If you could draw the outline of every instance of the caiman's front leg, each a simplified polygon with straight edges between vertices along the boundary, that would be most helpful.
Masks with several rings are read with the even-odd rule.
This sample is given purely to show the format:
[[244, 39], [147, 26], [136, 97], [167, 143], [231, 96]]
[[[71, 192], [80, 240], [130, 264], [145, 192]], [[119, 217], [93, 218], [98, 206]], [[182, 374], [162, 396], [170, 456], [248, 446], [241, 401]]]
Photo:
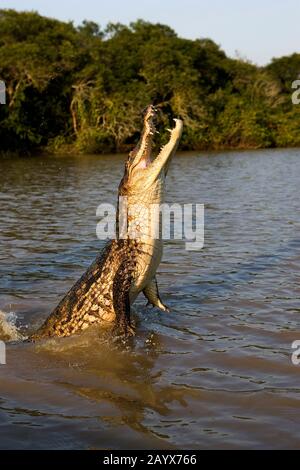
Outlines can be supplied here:
[[158, 288], [156, 277], [154, 277], [149, 283], [143, 291], [144, 294], [148, 301], [148, 305], [150, 304], [157, 307], [163, 311], [168, 312], [170, 311], [168, 307], [162, 303], [159, 293]]

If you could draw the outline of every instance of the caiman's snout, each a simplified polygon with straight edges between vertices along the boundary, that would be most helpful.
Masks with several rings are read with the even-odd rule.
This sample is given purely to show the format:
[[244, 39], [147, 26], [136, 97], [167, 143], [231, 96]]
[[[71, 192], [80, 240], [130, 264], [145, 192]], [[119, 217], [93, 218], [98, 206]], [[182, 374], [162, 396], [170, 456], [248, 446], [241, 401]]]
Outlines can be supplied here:
[[134, 173], [138, 170], [142, 170], [146, 168], [150, 165], [151, 161], [151, 157], [153, 141], [153, 137], [156, 133], [155, 120], [157, 112], [153, 105], [149, 105], [146, 109], [143, 120], [143, 129], [140, 140], [134, 150], [130, 152], [128, 160], [126, 164], [127, 173], [132, 175]]
[[153, 122], [157, 114], [157, 110], [153, 105], [149, 105], [146, 109], [144, 117], [144, 123], [148, 122], [151, 124], [153, 124]]

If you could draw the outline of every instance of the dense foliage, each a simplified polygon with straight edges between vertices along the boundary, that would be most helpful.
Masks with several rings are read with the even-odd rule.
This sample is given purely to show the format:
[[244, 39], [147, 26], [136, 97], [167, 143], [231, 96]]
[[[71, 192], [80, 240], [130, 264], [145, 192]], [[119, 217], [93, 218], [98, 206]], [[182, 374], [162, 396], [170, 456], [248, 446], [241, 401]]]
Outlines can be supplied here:
[[11, 151], [26, 153], [42, 148], [52, 152], [69, 151], [92, 153], [127, 150], [137, 138], [141, 121], [141, 110], [152, 101], [163, 111], [161, 119], [170, 120], [175, 116], [181, 116], [185, 122], [185, 130], [182, 142], [182, 149], [252, 148], [282, 146], [300, 146], [300, 106], [291, 105], [292, 82], [300, 76], [300, 53], [274, 60], [267, 67], [258, 67], [246, 61], [228, 58], [214, 42], [208, 39], [190, 40], [179, 38], [169, 26], [138, 21], [128, 26], [112, 24], [102, 31], [96, 23], [86, 21], [79, 27], [42, 16], [33, 12], [20, 13], [13, 10], [0, 10], [0, 79], [5, 81], [7, 89], [7, 105], [0, 105], [0, 139], [2, 152]]

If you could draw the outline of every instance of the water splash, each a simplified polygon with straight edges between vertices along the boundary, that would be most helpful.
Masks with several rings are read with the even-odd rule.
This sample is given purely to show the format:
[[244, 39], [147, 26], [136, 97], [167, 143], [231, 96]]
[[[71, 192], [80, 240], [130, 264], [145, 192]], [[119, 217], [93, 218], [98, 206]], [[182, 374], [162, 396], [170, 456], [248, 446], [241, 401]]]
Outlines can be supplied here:
[[25, 339], [26, 338], [22, 335], [17, 326], [17, 315], [13, 312], [11, 312], [7, 313], [0, 310], [0, 339], [4, 341], [20, 341]]

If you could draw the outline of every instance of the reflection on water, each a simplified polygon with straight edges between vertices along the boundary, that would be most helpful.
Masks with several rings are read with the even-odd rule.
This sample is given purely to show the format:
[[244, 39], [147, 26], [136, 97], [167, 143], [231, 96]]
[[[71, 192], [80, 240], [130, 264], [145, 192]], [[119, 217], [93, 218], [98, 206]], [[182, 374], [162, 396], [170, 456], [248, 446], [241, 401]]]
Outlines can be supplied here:
[[[0, 448], [44, 448], [59, 449], [82, 448], [256, 448], [297, 447], [300, 436], [299, 422], [300, 368], [291, 363], [291, 342], [300, 338], [299, 323], [300, 306], [299, 279], [300, 244], [299, 188], [300, 158], [298, 150], [214, 153], [209, 155], [184, 154], [175, 158], [168, 177], [168, 202], [205, 203], [205, 248], [199, 252], [186, 252], [184, 242], [174, 241], [166, 243], [164, 259], [160, 268], [159, 281], [163, 297], [172, 310], [169, 314], [146, 308], [144, 298], [139, 299], [136, 306], [137, 337], [126, 345], [117, 344], [106, 330], [92, 329], [80, 336], [64, 339], [54, 339], [35, 345], [15, 341], [7, 345], [7, 366], [0, 366]], [[95, 257], [102, 244], [96, 238], [96, 207], [102, 202], [115, 202], [117, 184], [122, 174], [122, 156], [53, 158], [1, 161], [0, 252], [0, 327], [7, 335], [26, 334], [36, 328]]]

